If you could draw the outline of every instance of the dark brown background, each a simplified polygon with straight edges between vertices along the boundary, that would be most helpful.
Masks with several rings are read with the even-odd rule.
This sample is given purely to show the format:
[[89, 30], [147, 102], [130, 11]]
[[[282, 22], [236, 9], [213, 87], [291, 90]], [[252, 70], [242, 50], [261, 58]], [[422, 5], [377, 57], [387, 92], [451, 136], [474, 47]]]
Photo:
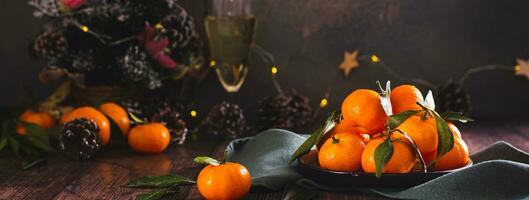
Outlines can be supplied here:
[[[253, 7], [258, 20], [256, 42], [275, 55], [280, 70], [279, 79], [285, 89], [294, 88], [310, 97], [315, 106], [328, 87], [332, 86], [333, 90], [330, 99], [330, 108], [337, 108], [342, 100], [352, 89], [364, 87], [373, 88], [376, 80], [395, 79], [379, 67], [364, 62], [359, 69], [354, 70], [348, 78], [344, 78], [337, 69], [342, 59], [344, 51], [359, 49], [362, 55], [377, 54], [392, 68], [405, 77], [425, 79], [435, 84], [440, 84], [451, 78], [458, 78], [469, 68], [490, 64], [514, 65], [516, 57], [529, 59], [529, 11], [529, 2], [525, 0], [502, 1], [498, 0], [447, 0], [443, 1], [391, 0], [371, 1], [367, 0], [254, 0]], [[27, 54], [27, 44], [32, 35], [39, 31], [42, 22], [32, 16], [32, 8], [23, 0], [1, 0], [0, 8], [0, 105], [21, 105], [24, 101], [22, 83], [37, 89], [40, 96], [47, 94], [52, 86], [39, 84], [36, 76], [43, 63], [30, 60]], [[465, 86], [473, 100], [473, 118], [484, 119], [527, 118], [529, 110], [529, 79], [518, 77], [507, 71], [491, 71], [478, 74], [469, 78]], [[232, 100], [243, 105], [248, 116], [252, 114], [259, 99], [275, 93], [270, 81], [268, 68], [254, 58], [247, 82]], [[198, 99], [199, 112], [204, 113], [216, 102], [229, 98], [211, 73], [203, 86]], [[207, 9], [206, 0], [182, 0], [181, 4], [195, 17], [199, 32], [204, 36], [203, 20]], [[422, 87], [424, 94], [427, 88]]]

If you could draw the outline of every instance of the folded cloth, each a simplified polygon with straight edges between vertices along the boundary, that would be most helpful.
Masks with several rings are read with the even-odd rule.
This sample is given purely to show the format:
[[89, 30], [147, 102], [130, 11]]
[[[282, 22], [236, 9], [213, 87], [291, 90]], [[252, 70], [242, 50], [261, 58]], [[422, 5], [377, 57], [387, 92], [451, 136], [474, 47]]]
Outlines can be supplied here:
[[240, 163], [247, 167], [252, 176], [252, 185], [261, 186], [274, 190], [280, 190], [288, 184], [296, 181], [301, 184], [310, 187], [327, 190], [352, 190], [376, 193], [386, 197], [404, 199], [486, 199], [529, 199], [529, 154], [518, 149], [507, 143], [500, 141], [471, 156], [474, 165], [459, 171], [445, 175], [420, 185], [399, 191], [368, 189], [327, 187], [303, 178], [287, 161], [294, 152], [306, 139], [308, 135], [299, 135], [289, 131], [277, 129], [270, 129], [254, 137], [238, 139], [231, 142], [227, 148], [227, 161]]

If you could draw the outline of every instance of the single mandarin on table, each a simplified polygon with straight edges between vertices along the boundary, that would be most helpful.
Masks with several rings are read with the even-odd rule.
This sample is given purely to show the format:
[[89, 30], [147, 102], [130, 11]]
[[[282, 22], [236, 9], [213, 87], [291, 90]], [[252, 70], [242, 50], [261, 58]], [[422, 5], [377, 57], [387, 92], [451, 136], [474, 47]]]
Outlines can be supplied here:
[[61, 124], [64, 124], [74, 119], [79, 118], [83, 118], [90, 119], [96, 122], [100, 130], [100, 135], [102, 140], [102, 144], [105, 145], [109, 143], [110, 139], [110, 123], [105, 115], [96, 109], [95, 108], [86, 106], [87, 107], [80, 107], [71, 111], [70, 112], [63, 115], [60, 120]]
[[392, 90], [391, 93], [390, 98], [392, 106], [393, 112], [393, 114], [397, 114], [408, 110], [420, 110], [422, 109], [418, 104], [417, 106], [416, 102], [424, 103], [423, 101], [423, 97], [421, 93], [415, 86], [411, 85], [400, 85]]
[[361, 167], [361, 158], [365, 145], [362, 139], [358, 134], [342, 133], [338, 133], [331, 138], [326, 141], [323, 145], [319, 151], [318, 156], [319, 163], [321, 168], [336, 171], [342, 171], [351, 172], [358, 171]]
[[[416, 162], [417, 158], [412, 146], [406, 142], [397, 140], [392, 141], [393, 147], [393, 153], [391, 157], [384, 167], [383, 169], [383, 173], [407, 173], [411, 171]], [[375, 159], [374, 157], [375, 151], [378, 146], [386, 140], [382, 137], [372, 139], [366, 146], [362, 154], [361, 160], [362, 168], [366, 173], [375, 173], [376, 171]]]
[[200, 193], [204, 198], [209, 200], [234, 199], [241, 199], [250, 190], [251, 184], [251, 177], [249, 172], [242, 164], [227, 162], [216, 165], [209, 165], [202, 169], [199, 174], [197, 180], [197, 186]]
[[382, 107], [379, 94], [373, 90], [363, 89], [359, 89], [354, 91], [346, 97], [342, 104], [341, 108], [344, 119], [350, 121], [358, 126], [362, 127], [366, 129], [368, 134], [374, 134], [379, 133], [384, 130], [384, 126], [388, 118]]
[[163, 124], [159, 123], [151, 123], [135, 126], [137, 127], [132, 128], [128, 135], [128, 141], [129, 147], [138, 153], [145, 154], [149, 154], [160, 153], [164, 151], [168, 146], [170, 142], [171, 137], [169, 131]]
[[[55, 121], [52, 115], [46, 112], [38, 112], [31, 110], [25, 110], [19, 118], [19, 120], [28, 123], [32, 123], [37, 125], [44, 129], [48, 129], [53, 127], [55, 125]], [[16, 128], [16, 132], [21, 135], [26, 135], [27, 133], [23, 125], [21, 124], [17, 124]]]

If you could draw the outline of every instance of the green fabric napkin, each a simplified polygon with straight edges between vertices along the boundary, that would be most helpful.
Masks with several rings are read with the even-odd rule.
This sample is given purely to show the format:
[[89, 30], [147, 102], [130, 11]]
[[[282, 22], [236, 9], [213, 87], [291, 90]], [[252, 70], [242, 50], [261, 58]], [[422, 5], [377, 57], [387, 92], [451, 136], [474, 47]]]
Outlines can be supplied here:
[[227, 160], [240, 163], [247, 167], [252, 176], [252, 185], [261, 186], [274, 190], [280, 190], [288, 184], [296, 181], [304, 186], [327, 190], [352, 190], [376, 193], [390, 198], [409, 199], [514, 199], [529, 199], [529, 154], [522, 151], [502, 141], [496, 143], [483, 150], [472, 155], [473, 166], [438, 178], [414, 187], [398, 191], [350, 188], [345, 187], [339, 188], [320, 185], [302, 177], [287, 161], [300, 144], [301, 145], [308, 135], [299, 135], [289, 131], [277, 129], [270, 129], [254, 137], [238, 139], [231, 142], [227, 148]]

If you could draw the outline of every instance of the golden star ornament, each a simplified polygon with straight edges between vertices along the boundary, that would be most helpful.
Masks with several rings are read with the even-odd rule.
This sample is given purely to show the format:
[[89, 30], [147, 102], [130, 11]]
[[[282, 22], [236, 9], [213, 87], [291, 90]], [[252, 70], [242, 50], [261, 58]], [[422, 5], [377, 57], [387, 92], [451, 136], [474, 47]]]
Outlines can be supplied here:
[[524, 60], [519, 58], [515, 61], [517, 61], [517, 65], [515, 67], [515, 75], [522, 76], [524, 76], [529, 79], [529, 58], [528, 60]]
[[344, 71], [344, 75], [347, 76], [349, 75], [352, 69], [359, 67], [359, 64], [357, 60], [358, 52], [360, 51], [356, 50], [350, 53], [346, 51], [345, 53], [344, 51], [344, 59], [342, 63], [340, 64], [339, 69], [343, 70]]

